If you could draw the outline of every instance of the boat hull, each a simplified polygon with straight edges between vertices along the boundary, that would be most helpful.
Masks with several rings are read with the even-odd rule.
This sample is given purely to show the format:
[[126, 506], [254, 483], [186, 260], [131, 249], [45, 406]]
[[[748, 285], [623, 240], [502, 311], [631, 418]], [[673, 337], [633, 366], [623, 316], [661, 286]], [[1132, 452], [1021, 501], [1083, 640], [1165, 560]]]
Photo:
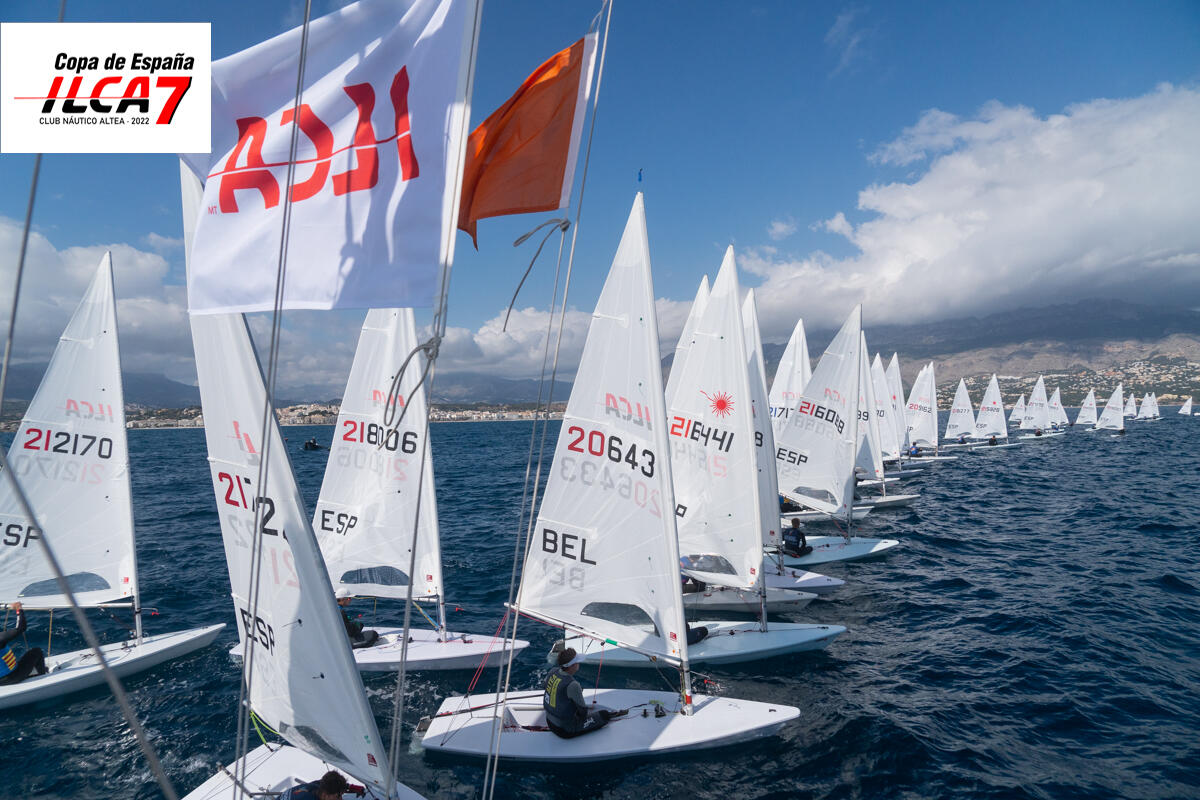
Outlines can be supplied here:
[[[500, 759], [552, 763], [576, 763], [671, 754], [737, 744], [772, 736], [801, 713], [796, 707], [695, 694], [692, 715], [683, 714], [679, 696], [671, 692], [606, 689], [585, 690], [585, 700], [600, 707], [631, 710], [598, 731], [573, 739], [562, 739], [546, 729], [541, 691], [511, 694], [500, 711], [504, 724], [500, 727], [498, 753]], [[427, 752], [486, 757], [491, 743], [497, 694], [483, 694], [446, 700], [423, 734], [422, 745]], [[656, 707], [667, 712], [662, 716], [654, 716]]]
[[916, 494], [897, 494], [893, 495], [859, 498], [854, 501], [856, 507], [869, 507], [876, 510], [909, 506], [920, 496]]
[[[836, 521], [845, 521], [840, 518], [836, 518], [827, 513], [813, 510], [805, 510], [796, 512], [782, 512], [781, 517], [781, 525], [786, 528], [790, 526], [792, 519], [798, 519], [804, 523], [826, 523]], [[870, 512], [870, 508], [860, 507], [855, 507], [853, 513], [853, 520], [858, 521], [864, 519]]]
[[808, 571], [783, 568], [768, 558], [764, 563], [764, 581], [768, 589], [779, 589], [787, 591], [809, 593], [822, 597], [829, 595], [845, 584], [843, 580]]
[[[687, 646], [689, 663], [713, 665], [741, 663], [788, 654], [824, 649], [846, 630], [845, 626], [796, 623], [771, 623], [764, 632], [756, 622], [705, 621], [692, 623], [693, 627], [708, 627], [709, 635], [697, 644]], [[567, 646], [577, 649], [585, 663], [632, 668], [661, 668], [660, 664], [642, 653], [607, 645], [591, 637], [575, 637], [566, 639]]]
[[[718, 587], [709, 585], [704, 591], [683, 594], [683, 605], [686, 613], [703, 613], [713, 611], [748, 613], [756, 614], [760, 612], [762, 603], [757, 592], [726, 587]], [[796, 613], [806, 606], [818, 595], [804, 591], [792, 591], [775, 588], [767, 588], [765, 602], [767, 613]]]
[[841, 561], [855, 561], [881, 557], [900, 543], [895, 540], [853, 537], [848, 543], [843, 536], [806, 536], [807, 543], [813, 547], [813, 552], [801, 557], [783, 555], [784, 565], [788, 567], [802, 567]]
[[[528, 641], [516, 640], [505, 649], [503, 639], [452, 632], [447, 633], [445, 641], [438, 641], [437, 633], [431, 630], [411, 628], [407, 654], [407, 671], [421, 670], [426, 671], [477, 669], [486, 656], [488, 668], [505, 666], [514, 655], [529, 645]], [[403, 629], [398, 627], [376, 627], [380, 640], [371, 647], [359, 648], [352, 651], [360, 672], [397, 672], [402, 664]], [[231, 656], [237, 659], [242, 658], [242, 643], [229, 650]]]
[[[253, 794], [265, 794], [273, 797], [299, 783], [317, 780], [329, 770], [342, 772], [326, 762], [289, 745], [269, 745], [263, 744], [251, 751], [238, 762], [229, 764], [225, 771], [218, 772], [183, 798], [183, 800], [236, 800], [248, 796], [240, 791], [235, 792], [235, 786], [228, 773], [237, 774], [244, 769], [244, 784]], [[392, 796], [396, 800], [423, 800], [422, 795], [398, 782]], [[382, 800], [384, 796], [366, 787], [365, 799]], [[342, 773], [352, 785], [357, 780], [346, 773]]]
[[[100, 686], [106, 683], [103, 672], [90, 648], [47, 657], [46, 662], [50, 672], [41, 676], [32, 676], [19, 683], [0, 686], [0, 709], [6, 709], [53, 698], [70, 693]], [[140, 645], [130, 641], [102, 645], [102, 650], [109, 665], [116, 675], [123, 678], [152, 668], [172, 659], [180, 657], [210, 644], [225, 627], [224, 623], [206, 627], [144, 637]]]

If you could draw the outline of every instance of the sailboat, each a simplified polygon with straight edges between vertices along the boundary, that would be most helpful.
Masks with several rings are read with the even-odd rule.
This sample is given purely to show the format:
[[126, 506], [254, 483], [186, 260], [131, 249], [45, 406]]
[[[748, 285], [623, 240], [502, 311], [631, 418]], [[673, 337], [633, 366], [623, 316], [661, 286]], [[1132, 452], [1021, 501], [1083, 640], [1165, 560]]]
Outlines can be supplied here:
[[1042, 439], [1064, 435], [1063, 431], [1052, 431], [1048, 399], [1046, 393], [1043, 377], [1040, 375], [1030, 396], [1020, 428], [1026, 430], [1035, 432], [1019, 437], [1024, 440]]
[[856, 507], [867, 507], [873, 510], [906, 507], [919, 497], [914, 494], [888, 494], [887, 489], [888, 484], [899, 479], [887, 477], [883, 461], [885, 445], [880, 404], [877, 399], [876, 386], [866, 344], [865, 335], [860, 334], [859, 418], [860, 444], [856, 465], [857, 489], [878, 488], [881, 494], [868, 494], [856, 492], [854, 503]]
[[[680, 562], [688, 576], [707, 585], [720, 585], [755, 593], [761, 597], [760, 618], [756, 623], [704, 621], [710, 637], [689, 646], [690, 663], [736, 663], [792, 652], [824, 648], [846, 629], [840, 626], [767, 622], [765, 586], [762, 580], [765, 530], [778, 524], [777, 496], [760, 492], [752, 395], [733, 247], [729, 247], [704, 307], [693, 326], [693, 339], [683, 362], [672, 367], [681, 373], [666, 401]], [[587, 662], [651, 668], [657, 665], [640, 650], [609, 646], [586, 635], [566, 640]]]
[[[861, 374], [861, 307], [856, 307], [824, 353], [787, 422], [776, 436], [776, 464], [780, 491], [787, 499], [833, 518], [850, 520], [855, 482], [854, 468], [859, 447], [858, 386]], [[823, 563], [875, 557], [896, 546], [898, 541], [847, 536], [807, 536], [807, 541], [814, 551], [800, 557], [784, 555], [785, 566], [811, 566]]]
[[698, 750], [771, 736], [801, 713], [792, 706], [692, 694], [689, 648], [682, 601], [669, 435], [658, 350], [658, 336], [642, 194], [638, 194], [596, 307], [560, 431], [533, 536], [526, 554], [515, 610], [571, 632], [651, 656], [680, 670], [680, 691], [584, 689], [587, 701], [610, 709], [630, 711], [616, 723], [578, 738], [562, 739], [547, 729], [541, 691], [474, 695], [446, 699], [435, 716], [422, 722], [422, 744], [428, 751], [546, 762], [585, 762]]
[[1090, 389], [1082, 404], [1079, 412], [1074, 423], [1075, 426], [1079, 426], [1088, 425], [1095, 426], [1097, 419], [1097, 411], [1095, 391]]
[[[406, 657], [408, 670], [446, 670], [496, 666], [529, 643], [517, 640], [508, 649], [490, 635], [477, 636], [447, 630], [438, 520], [431, 452], [425, 435], [426, 399], [420, 380], [424, 365], [415, 359], [396, 384], [399, 368], [418, 343], [412, 309], [372, 309], [367, 313], [341, 405], [325, 474], [312, 522], [334, 589], [347, 590], [351, 595], [404, 599], [408, 591], [410, 560], [415, 564], [413, 598], [434, 604], [435, 616], [424, 615], [431, 626], [410, 629]], [[361, 671], [394, 671], [400, 668], [404, 647], [402, 627], [373, 626], [380, 637], [375, 645], [353, 649], [355, 660]], [[398, 418], [407, 402], [407, 410], [398, 425], [384, 425], [389, 416]], [[416, 554], [414, 561], [410, 546], [416, 529]], [[241, 657], [240, 643], [231, 654]]]
[[[6, 547], [0, 547], [0, 597], [8, 604], [19, 600], [27, 611], [70, 608], [69, 600], [60, 590], [38, 540], [44, 529], [79, 607], [125, 609], [133, 613], [133, 638], [101, 646], [109, 667], [120, 677], [136, 674], [210, 644], [225, 626], [221, 624], [157, 635], [144, 635], [137, 565], [116, 311], [110, 253], [105, 253], [82, 300], [63, 333], [9, 450], [8, 462], [23, 489], [41, 530], [27, 518], [8, 480], [0, 481], [0, 522]], [[91, 648], [46, 656], [49, 672], [0, 687], [0, 709], [14, 707], [105, 684], [105, 676]]]
[[1126, 400], [1123, 413], [1123, 416], [1127, 418], [1136, 418], [1138, 413], [1136, 399], [1131, 393]]
[[[742, 313], [750, 387], [750, 400], [753, 412], [756, 464], [763, 530], [762, 542], [764, 547], [776, 549], [781, 543], [777, 512], [779, 495], [775, 462], [775, 445], [770, 413], [761, 338], [754, 289], [749, 289], [743, 302]], [[793, 570], [786, 573], [779, 559], [768, 558], [764, 564], [763, 579], [766, 589], [766, 611], [771, 612], [797, 611], [820, 594], [828, 594], [843, 584], [841, 580], [811, 572]], [[745, 590], [709, 586], [702, 594], [711, 593], [718, 597], [736, 593], [742, 600], [735, 608], [725, 603], [723, 609], [759, 614], [759, 609], [751, 604], [759, 599]], [[706, 598], [693, 600], [698, 593], [691, 593], [684, 596], [685, 609], [690, 610], [695, 605], [721, 609]], [[798, 603], [789, 598], [802, 598]]]
[[1063, 407], [1061, 399], [1060, 388], [1057, 386], [1053, 393], [1048, 400], [1048, 410], [1052, 426], [1056, 429], [1064, 429], [1070, 425], [1069, 420]]
[[1152, 393], [1147, 393], [1144, 397], [1138, 414], [1136, 418], [1143, 421], [1152, 421], [1160, 419], [1156, 396]]
[[937, 395], [934, 362], [929, 362], [918, 374], [910, 391], [905, 414], [909, 446], [914, 445], [923, 448], [933, 450], [933, 454], [906, 457], [905, 462], [935, 462], [956, 460], [957, 456], [951, 455], [945, 456], [939, 454], [939, 440], [937, 426]]
[[973, 447], [975, 443], [970, 441], [976, 430], [976, 423], [973, 406], [964, 379], [960, 379], [946, 425], [944, 436], [946, 443], [942, 447]]
[[1020, 446], [1018, 442], [1008, 442], [1008, 433], [1001, 393], [998, 384], [997, 376], [993, 374], [983, 397], [975, 425], [975, 438], [983, 441], [978, 451], [987, 451]]
[[770, 387], [769, 398], [771, 419], [776, 438], [799, 401], [806, 386], [812, 375], [812, 370], [803, 323], [801, 318], [796, 324], [778, 364]]
[[1109, 430], [1124, 432], [1123, 391], [1123, 386], [1119, 383], [1107, 402], [1104, 409], [1092, 430]]
[[1008, 424], [1020, 426], [1024, 418], [1026, 409], [1026, 402], [1025, 395], [1022, 393], [1014, 405], [1009, 416]]
[[[240, 314], [192, 315], [191, 323], [209, 459], [239, 634], [248, 662], [244, 680], [249, 711], [292, 746], [262, 744], [191, 792], [184, 800], [234, 797], [238, 792], [238, 781], [251, 792], [278, 792], [336, 767], [385, 796], [420, 797], [402, 784], [387, 793], [388, 760], [355, 663], [322, 556], [302, 500], [273, 410], [264, 418], [265, 387], [246, 323]], [[265, 465], [266, 484], [259, 485]]]
[[1181, 407], [1178, 413], [1181, 415], [1190, 415], [1194, 412], [1192, 412], [1193, 401], [1191, 396], [1189, 396]]

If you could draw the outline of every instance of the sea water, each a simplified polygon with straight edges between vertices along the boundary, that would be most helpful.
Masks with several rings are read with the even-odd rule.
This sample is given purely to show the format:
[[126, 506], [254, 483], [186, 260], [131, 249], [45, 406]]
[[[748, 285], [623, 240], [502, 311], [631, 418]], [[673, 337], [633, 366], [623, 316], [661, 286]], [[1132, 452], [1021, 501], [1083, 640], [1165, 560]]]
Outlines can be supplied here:
[[[828, 600], [811, 603], [796, 620], [845, 624], [850, 630], [825, 651], [701, 671], [696, 690], [799, 706], [803, 716], [773, 739], [686, 756], [560, 768], [506, 766], [500, 771], [498, 797], [645, 797], [993, 798], [1200, 797], [1200, 420], [1166, 410], [1162, 422], [1131, 422], [1125, 437], [1080, 431], [1013, 449], [965, 454], [902, 486], [922, 496], [911, 508], [873, 514], [858, 527], [863, 536], [898, 538], [903, 545], [881, 561], [822, 567], [847, 584]], [[180, 795], [191, 790], [234, 756], [239, 667], [226, 653], [237, 637], [204, 442], [201, 430], [137, 430], [129, 432], [139, 568], [147, 634], [226, 622], [222, 637], [202, 651], [124, 681], [132, 702]], [[432, 431], [450, 623], [455, 630], [491, 635], [500, 623], [509, 585], [531, 423], [434, 424]], [[0, 797], [151, 798], [160, 796], [132, 734], [106, 690], [99, 689], [4, 713], [0, 731]], [[482, 762], [424, 756], [409, 744], [415, 724], [447, 696], [467, 690], [472, 673], [415, 673], [409, 677], [400, 779], [428, 797], [475, 797], [482, 782]], [[311, 435], [327, 445], [334, 430], [329, 426], [283, 429], [308, 508], [315, 504], [328, 453], [300, 448]], [[514, 689], [538, 688], [555, 630], [523, 618], [518, 635], [532, 642], [513, 667]], [[364, 682], [385, 739], [389, 736], [394, 675], [368, 674]], [[604, 685], [666, 690], [673, 674], [605, 668], [599, 678]], [[357, 600], [353, 608], [366, 625], [400, 623], [402, 604]], [[84, 645], [69, 614], [54, 615], [53, 650], [58, 653]], [[128, 621], [89, 611], [104, 640], [121, 640]], [[46, 646], [47, 614], [31, 614], [28, 644]], [[496, 670], [484, 672], [477, 691], [495, 691]], [[597, 684], [597, 672], [586, 666], [580, 676], [586, 688]]]

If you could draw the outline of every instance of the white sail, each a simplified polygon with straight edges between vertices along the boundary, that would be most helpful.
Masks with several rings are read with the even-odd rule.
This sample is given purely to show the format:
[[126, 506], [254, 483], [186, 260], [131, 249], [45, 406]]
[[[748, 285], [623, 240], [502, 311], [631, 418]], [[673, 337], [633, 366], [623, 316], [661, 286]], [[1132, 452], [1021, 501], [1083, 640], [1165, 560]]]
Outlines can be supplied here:
[[854, 429], [856, 425], [860, 351], [861, 307], [856, 307], [824, 353], [786, 423], [776, 435], [776, 461], [780, 491], [789, 498], [822, 512], [839, 515], [848, 514], [854, 487], [854, 467], [858, 446]]
[[898, 354], [894, 352], [886, 371], [886, 376], [897, 427], [901, 450], [906, 449], [909, 445], [905, 397], [898, 358]]
[[692, 305], [677, 343], [666, 385], [666, 394], [670, 397], [677, 382], [679, 371], [676, 367], [682, 363], [692, 343], [696, 322], [703, 311], [708, 298], [710, 289], [708, 276], [704, 275], [701, 280]]
[[[63, 333], [10, 448], [8, 459], [80, 605], [96, 605], [137, 595], [135, 548], [117, 325], [110, 254], [105, 254], [82, 300]], [[16, 599], [31, 607], [52, 608], [70, 605], [60, 592], [39, 542], [40, 531], [25, 517], [7, 480], [0, 481], [0, 523], [5, 547], [0, 547], [0, 600], [10, 603]]]
[[776, 546], [780, 544], [778, 488], [775, 460], [775, 446], [770, 414], [761, 337], [756, 307], [755, 291], [750, 288], [743, 303], [742, 314], [747, 352], [751, 398], [755, 427], [756, 461], [763, 545]]
[[1048, 408], [1052, 425], [1059, 427], [1066, 427], [1069, 423], [1067, 415], [1063, 407], [1061, 399], [1060, 388], [1057, 386], [1053, 393], [1048, 400]]
[[1132, 394], [1126, 399], [1123, 413], [1123, 417], [1134, 418], [1137, 416], [1138, 411], [1136, 403], [1136, 399]]
[[1024, 430], [1032, 430], [1036, 429], [1045, 430], [1049, 429], [1051, 420], [1048, 400], [1043, 379], [1040, 375], [1030, 396], [1020, 428]]
[[878, 419], [881, 441], [882, 458], [886, 460], [897, 459], [901, 456], [902, 438], [899, 432], [899, 418], [893, 402], [886, 374], [883, 368], [880, 356], [877, 352], [871, 365], [871, 375], [876, 404], [876, 415]]
[[1020, 425], [1023, 421], [1026, 409], [1026, 404], [1025, 395], [1021, 394], [1012, 409], [1009, 419], [1009, 425], [1013, 424]]
[[762, 524], [753, 411], [739, 289], [733, 251], [729, 246], [703, 310], [693, 329], [693, 343], [678, 368], [681, 377], [666, 397], [680, 554], [690, 573], [708, 583], [749, 589], [759, 586], [762, 561]]
[[[241, 315], [201, 315], [190, 318], [209, 458], [241, 644], [249, 653], [249, 705], [253, 712], [294, 746], [378, 788], [386, 785], [386, 755], [357, 670], [324, 563], [300, 495], [274, 415], [265, 426], [269, 440], [266, 487], [258, 486], [263, 441], [265, 388], [247, 327]], [[250, 596], [255, 562], [258, 574], [257, 607]], [[255, 538], [261, 539], [260, 556], [253, 560]], [[258, 537], [254, 531], [256, 507], [260, 507]]]
[[[674, 662], [687, 659], [669, 446], [643, 200], [638, 193], [594, 314], [557, 442], [552, 467], [522, 574], [518, 605], [523, 612], [625, 645], [638, 641]], [[643, 631], [626, 630], [652, 622], [656, 634], [647, 640]]]
[[947, 441], [961, 437], [974, 435], [976, 428], [976, 424], [973, 406], [964, 379], [960, 378], [949, 414], [944, 437]]
[[1007, 440], [1007, 428], [1002, 398], [996, 375], [993, 374], [983, 397], [975, 425], [975, 437], [980, 438], [987, 438], [996, 437]]
[[1192, 412], [1193, 402], [1191, 396], [1189, 396], [1181, 407], [1178, 413], [1182, 415], [1190, 415]]
[[1108, 400], [1095, 426], [1097, 429], [1124, 430], [1123, 393], [1123, 384], [1119, 384]]
[[862, 470], [860, 477], [865, 476], [869, 479], [883, 480], [884, 476], [882, 435], [876, 410], [877, 405], [865, 337], [860, 331], [860, 339], [858, 412], [859, 424], [859, 448], [856, 461], [856, 467]]
[[1153, 393], [1147, 393], [1143, 398], [1137, 417], [1139, 419], [1150, 419], [1159, 417], [1156, 398]]
[[936, 448], [938, 444], [936, 384], [933, 363], [929, 362], [919, 373], [910, 392], [906, 410], [908, 437], [910, 443]]
[[771, 384], [769, 397], [773, 427], [777, 440], [791, 413], [798, 404], [807, 384], [811, 378], [812, 371], [802, 319], [799, 319], [794, 329], [778, 364]]
[[[392, 384], [403, 362], [418, 343], [412, 309], [373, 309], [367, 313], [342, 401], [319, 498], [312, 523], [334, 587], [346, 587], [356, 595], [401, 598], [407, 595], [414, 523], [418, 523], [413, 598], [423, 599], [444, 598], [432, 461], [425, 436], [426, 402], [424, 387], [417, 389], [424, 366], [422, 355], [412, 358], [398, 387]], [[408, 409], [398, 427], [392, 424], [408, 402]]]
[[1095, 425], [1097, 418], [1097, 409], [1094, 389], [1089, 391], [1082, 404], [1079, 412], [1075, 421], [1075, 425]]

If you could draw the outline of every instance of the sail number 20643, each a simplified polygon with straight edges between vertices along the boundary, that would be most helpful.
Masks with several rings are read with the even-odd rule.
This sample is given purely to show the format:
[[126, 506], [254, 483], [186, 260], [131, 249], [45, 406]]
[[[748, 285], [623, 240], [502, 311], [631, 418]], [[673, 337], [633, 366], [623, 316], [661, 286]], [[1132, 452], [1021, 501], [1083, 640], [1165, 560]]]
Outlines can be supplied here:
[[646, 477], [654, 477], [655, 454], [645, 447], [639, 451], [637, 444], [630, 444], [627, 450], [619, 437], [597, 430], [586, 430], [579, 426], [570, 426], [567, 431], [570, 440], [566, 446], [569, 451], [588, 454], [597, 457], [604, 457], [616, 464], [626, 463], [632, 470], [638, 470]]

